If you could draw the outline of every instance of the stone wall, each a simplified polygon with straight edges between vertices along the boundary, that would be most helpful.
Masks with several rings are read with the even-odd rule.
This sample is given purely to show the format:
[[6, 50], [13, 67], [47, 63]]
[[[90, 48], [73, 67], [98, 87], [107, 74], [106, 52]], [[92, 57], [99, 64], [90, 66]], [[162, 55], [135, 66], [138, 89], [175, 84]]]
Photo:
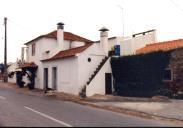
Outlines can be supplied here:
[[169, 88], [170, 86], [172, 90], [176, 91], [181, 90], [183, 91], [183, 48], [179, 49], [177, 49], [172, 51], [171, 53], [170, 62], [168, 68], [170, 68], [172, 72], [172, 76], [173, 80], [172, 81], [168, 81], [164, 83], [169, 86]]

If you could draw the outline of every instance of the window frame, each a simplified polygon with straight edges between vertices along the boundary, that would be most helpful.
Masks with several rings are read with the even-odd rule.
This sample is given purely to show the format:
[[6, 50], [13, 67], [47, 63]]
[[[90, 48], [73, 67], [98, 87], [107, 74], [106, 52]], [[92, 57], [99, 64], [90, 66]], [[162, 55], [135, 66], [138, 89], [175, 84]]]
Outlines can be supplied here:
[[31, 50], [32, 53], [32, 56], [35, 56], [36, 48], [36, 44], [34, 42], [31, 46], [32, 48], [31, 47], [32, 52]]
[[[172, 82], [173, 80], [173, 72], [171, 68], [168, 68], [164, 69], [162, 81], [165, 82]], [[170, 71], [170, 76], [171, 74], [170, 78], [172, 79], [164, 79], [164, 73], [167, 69], [168, 70]]]

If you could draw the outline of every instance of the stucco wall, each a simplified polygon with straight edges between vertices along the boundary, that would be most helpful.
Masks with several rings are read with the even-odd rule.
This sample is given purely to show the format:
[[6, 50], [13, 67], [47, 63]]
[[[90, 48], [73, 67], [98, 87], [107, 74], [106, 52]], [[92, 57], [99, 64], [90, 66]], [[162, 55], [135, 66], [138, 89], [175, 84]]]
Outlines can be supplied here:
[[135, 54], [136, 50], [137, 50], [147, 45], [147, 44], [156, 43], [157, 41], [156, 36], [156, 32], [151, 32], [144, 35], [140, 35], [132, 38], [132, 54]]
[[86, 94], [87, 96], [91, 96], [95, 94], [100, 94], [105, 95], [105, 73], [112, 73], [110, 63], [110, 59], [108, 59], [106, 63], [105, 63], [101, 69], [94, 78], [89, 85], [86, 86]]
[[[44, 68], [48, 68], [49, 76], [48, 84], [49, 88], [52, 88], [52, 67], [57, 67], [58, 74], [58, 78], [57, 89], [59, 91], [73, 94], [78, 95], [81, 90], [81, 89], [86, 83], [89, 79], [89, 78], [93, 73], [100, 63], [105, 56], [104, 57], [104, 52], [100, 52], [102, 51], [98, 44], [94, 44], [80, 54], [76, 55], [78, 56], [76, 57], [61, 59], [56, 61], [52, 61], [44, 62], [43, 64], [42, 73], [38, 76], [43, 76], [41, 77], [40, 77], [43, 82], [42, 84], [44, 84], [43, 74], [43, 70]], [[88, 58], [92, 59], [91, 60], [91, 62], [88, 62]]]
[[[43, 66], [41, 61], [39, 60], [47, 59], [53, 56], [59, 52], [60, 50], [58, 46], [57, 40], [50, 38], [42, 38], [38, 40], [34, 42], [33, 41], [30, 45], [29, 43], [28, 47], [27, 62], [33, 62], [38, 65], [38, 67], [36, 75], [37, 77], [35, 79], [35, 87], [41, 89], [43, 89], [44, 88], [43, 83], [43, 68], [42, 68]], [[64, 49], [69, 49], [70, 47], [70, 41], [65, 40], [64, 43]], [[36, 51], [34, 56], [32, 56], [32, 43], [36, 43]], [[47, 55], [46, 51], [50, 51]]]
[[108, 39], [108, 45], [109, 51], [113, 49], [111, 48], [114, 48], [114, 44], [115, 46], [117, 42], [117, 38], [115, 36], [114, 38]]
[[[109, 38], [108, 40], [108, 44], [109, 52], [113, 46], [114, 47], [117, 44], [121, 45], [120, 46], [120, 55], [122, 56], [135, 54], [135, 52], [136, 50], [141, 48], [147, 45], [148, 44], [154, 43], [157, 42], [156, 31], [151, 32], [147, 33], [144, 35], [138, 35], [134, 37], [117, 37]], [[96, 42], [99, 43], [100, 43], [100, 41]]]
[[[78, 95], [81, 90], [81, 89], [86, 83], [89, 79], [89, 78], [93, 73], [100, 63], [105, 56], [104, 57], [104, 52], [102, 51], [100, 46], [97, 45], [99, 44], [94, 44], [80, 54], [76, 55], [78, 56], [76, 57], [61, 59], [56, 61], [52, 61], [44, 62], [43, 65], [42, 72], [40, 76], [41, 80], [43, 83], [41, 84], [44, 84], [43, 74], [43, 70], [44, 68], [48, 68], [49, 76], [48, 84], [49, 88], [52, 88], [52, 67], [57, 67], [58, 74], [58, 78], [57, 89], [59, 91], [73, 94]], [[91, 60], [91, 62], [88, 62], [88, 58], [92, 59]]]
[[[43, 76], [42, 71], [43, 73], [42, 68], [42, 62], [39, 60], [45, 59], [50, 57], [52, 55], [47, 55], [46, 57], [45, 52], [46, 51], [51, 50], [49, 51], [54, 51], [58, 44], [57, 43], [55, 39], [49, 38], [42, 38], [28, 45], [28, 51], [27, 58], [28, 58], [27, 62], [33, 62], [38, 65], [38, 68], [36, 73], [35, 84], [35, 88], [43, 89], [43, 81], [42, 83]], [[35, 49], [36, 47], [35, 54], [34, 56], [32, 56], [32, 44], [35, 43], [36, 43]], [[49, 54], [51, 54], [50, 52]]]
[[[45, 52], [48, 51], [53, 51], [56, 47], [57, 49], [58, 45], [55, 39], [49, 38], [42, 38], [38, 40], [31, 43], [27, 46], [28, 48], [28, 52], [27, 56], [28, 60], [26, 61], [31, 62], [35, 62], [36, 64], [39, 60], [46, 59], [47, 56], [47, 58], [51, 56], [52, 56], [51, 53], [46, 54]], [[35, 54], [36, 55], [32, 56], [32, 44], [35, 43]]]
[[[81, 89], [84, 85], [86, 85], [87, 82], [98, 66], [102, 60], [105, 56], [104, 57], [104, 52], [100, 52], [102, 51], [97, 45], [99, 44], [94, 44], [91, 46], [81, 54], [80, 54], [78, 58], [78, 62], [79, 68], [78, 66], [79, 76], [79, 85]], [[91, 58], [91, 62], [88, 62], [88, 58]]]
[[71, 48], [79, 47], [84, 45], [85, 43], [84, 42], [74, 41], [71, 43]]
[[72, 58], [61, 59], [56, 61], [52, 61], [44, 62], [43, 65], [42, 70], [41, 81], [43, 81], [43, 85], [44, 83], [44, 70], [43, 70], [44, 68], [48, 68], [48, 74], [49, 78], [48, 83], [48, 87], [50, 88], [54, 87], [52, 85], [52, 67], [57, 67], [57, 91], [78, 95], [79, 91], [78, 79], [78, 62], [77, 57], [70, 57]]

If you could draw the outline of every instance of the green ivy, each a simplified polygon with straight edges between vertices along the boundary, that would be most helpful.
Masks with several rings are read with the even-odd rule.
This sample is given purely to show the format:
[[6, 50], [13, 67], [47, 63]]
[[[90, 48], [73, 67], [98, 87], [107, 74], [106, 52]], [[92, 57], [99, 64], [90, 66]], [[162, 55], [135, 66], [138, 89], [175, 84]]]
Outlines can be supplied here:
[[116, 92], [122, 95], [143, 96], [151, 96], [158, 92], [157, 91], [157, 90], [163, 87], [162, 79], [163, 75], [163, 72], [169, 63], [170, 57], [170, 51], [168, 52], [164, 52], [161, 51], [157, 52], [146, 54], [128, 56], [118, 57], [119, 58], [112, 57], [111, 60], [111, 65], [114, 78], [115, 82], [115, 85], [114, 85]]

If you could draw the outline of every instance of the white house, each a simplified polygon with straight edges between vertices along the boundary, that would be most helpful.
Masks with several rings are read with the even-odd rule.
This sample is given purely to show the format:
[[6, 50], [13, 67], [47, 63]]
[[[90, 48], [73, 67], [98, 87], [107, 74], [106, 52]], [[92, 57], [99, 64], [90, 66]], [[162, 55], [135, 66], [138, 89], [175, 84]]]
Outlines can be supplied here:
[[[57, 30], [54, 31], [45, 35], [42, 35], [26, 43], [25, 42], [26, 48], [26, 64], [19, 66], [22, 68], [26, 68], [37, 67], [36, 75], [35, 80], [35, 88], [44, 89], [52, 89], [61, 92], [71, 93], [72, 94], [79, 95], [85, 87], [85, 95], [90, 96], [97, 93], [101, 94], [112, 93], [112, 78], [111, 69], [109, 64], [110, 62], [108, 56], [108, 29], [104, 28], [100, 29], [101, 33], [101, 39], [100, 43], [95, 43], [92, 41], [82, 37], [69, 32], [64, 32], [64, 23], [57, 23]], [[105, 77], [109, 81], [105, 86]], [[106, 91], [106, 87], [110, 89]]]
[[47, 34], [38, 37], [26, 43], [26, 55], [25, 64], [20, 66], [22, 68], [35, 68], [36, 76], [34, 82], [35, 88], [44, 89], [52, 89], [60, 92], [64, 92], [73, 94], [78, 95], [83, 93], [88, 96], [95, 94], [111, 94], [113, 90], [112, 73], [110, 63], [110, 57], [108, 57], [108, 53], [116, 44], [120, 44], [121, 48], [120, 54], [123, 55], [134, 54], [135, 50], [145, 46], [147, 43], [155, 41], [155, 34], [149, 35], [149, 33], [155, 31], [146, 32], [142, 32], [143, 38], [137, 34], [133, 35], [133, 38], [130, 39], [119, 37], [108, 38], [108, 29], [104, 27], [100, 30], [100, 41], [96, 42], [87, 39], [69, 32], [64, 32], [64, 23], [57, 23], [57, 30]]

